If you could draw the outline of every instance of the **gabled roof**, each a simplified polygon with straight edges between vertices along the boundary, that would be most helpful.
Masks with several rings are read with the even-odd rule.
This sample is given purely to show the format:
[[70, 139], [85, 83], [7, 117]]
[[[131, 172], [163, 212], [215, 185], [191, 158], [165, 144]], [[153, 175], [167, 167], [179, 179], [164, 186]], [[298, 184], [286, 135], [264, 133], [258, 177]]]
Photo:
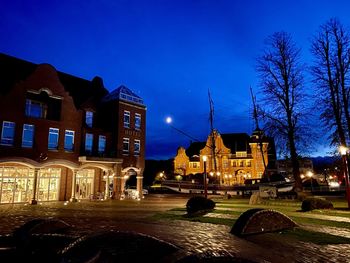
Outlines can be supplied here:
[[204, 148], [206, 144], [206, 142], [192, 142], [188, 148], [186, 150], [186, 155], [190, 157], [195, 156], [193, 155], [198, 155], [199, 157], [200, 153], [200, 150]]
[[[256, 142], [255, 138], [253, 138], [246, 133], [231, 133], [227, 134], [220, 134], [221, 137], [225, 146], [230, 149], [232, 154], [234, 154], [239, 151], [245, 151], [249, 154], [251, 153], [251, 149], [249, 145], [250, 142]], [[188, 148], [186, 149], [186, 153], [190, 158], [195, 155], [199, 155], [201, 150], [206, 146], [206, 142], [192, 142]], [[276, 159], [275, 154], [275, 144], [273, 139], [264, 135], [264, 143], [265, 141], [269, 142], [268, 150], [269, 158]]]
[[109, 94], [106, 96], [105, 96], [103, 100], [107, 102], [107, 101], [120, 100], [137, 104], [144, 106], [144, 104], [143, 99], [133, 92], [130, 89], [123, 85], [121, 85], [121, 86], [114, 90]]
[[[81, 108], [82, 105], [87, 102], [95, 102], [99, 99], [109, 93], [104, 87], [101, 77], [96, 77], [91, 81], [87, 80], [62, 72], [56, 71], [59, 79], [62, 84], [67, 92], [72, 96], [74, 103], [77, 108]], [[25, 80], [34, 72], [39, 65], [34, 63], [23, 60], [1, 53], [0, 54], [0, 94], [6, 94], [15, 84]]]
[[17, 83], [24, 80], [31, 74], [34, 72], [37, 66], [36, 64], [26, 61], [10, 56], [0, 53], [0, 94], [5, 94]]
[[250, 137], [248, 134], [244, 133], [231, 133], [229, 134], [221, 134], [222, 140], [223, 138], [224, 145], [230, 149], [232, 154], [234, 154], [238, 151], [247, 151], [247, 153], [251, 153], [251, 150], [249, 146]]

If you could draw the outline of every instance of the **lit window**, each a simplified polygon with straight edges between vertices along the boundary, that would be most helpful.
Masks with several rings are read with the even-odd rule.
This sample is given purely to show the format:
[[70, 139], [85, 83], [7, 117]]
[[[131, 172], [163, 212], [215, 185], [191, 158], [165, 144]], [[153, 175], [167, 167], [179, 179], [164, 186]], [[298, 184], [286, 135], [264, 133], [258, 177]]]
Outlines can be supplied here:
[[27, 99], [26, 101], [26, 105], [25, 112], [26, 116], [30, 117], [39, 118], [46, 118], [47, 112], [47, 105], [38, 101]]
[[98, 147], [98, 151], [99, 153], [103, 153], [105, 152], [106, 142], [106, 136], [102, 135], [99, 135]]
[[88, 127], [92, 127], [93, 125], [93, 112], [91, 111], [86, 111], [85, 120], [85, 122]]
[[225, 159], [223, 159], [223, 168], [228, 168], [228, 161], [225, 157]]
[[93, 134], [87, 133], [86, 132], [85, 141], [85, 151], [88, 152], [92, 152], [93, 144]]
[[3, 121], [2, 131], [1, 138], [1, 144], [4, 145], [13, 146], [14, 142], [15, 127], [15, 123], [13, 122]]
[[136, 155], [140, 154], [140, 140], [134, 140], [134, 152]]
[[51, 150], [57, 150], [58, 148], [59, 131], [59, 129], [55, 128], [49, 128], [48, 145], [48, 149]]
[[65, 138], [64, 147], [65, 151], [73, 151], [74, 149], [74, 131], [68, 130], [66, 130], [65, 133]]
[[236, 152], [236, 157], [247, 157], [247, 152]]
[[33, 147], [34, 131], [34, 125], [26, 124], [23, 125], [22, 143], [22, 147], [27, 148], [31, 148]]
[[130, 128], [130, 112], [128, 111], [124, 111], [124, 127], [126, 128]]
[[141, 128], [141, 114], [136, 113], [135, 116], [135, 128], [136, 130], [140, 130]]
[[129, 138], [123, 138], [123, 153], [129, 153]]

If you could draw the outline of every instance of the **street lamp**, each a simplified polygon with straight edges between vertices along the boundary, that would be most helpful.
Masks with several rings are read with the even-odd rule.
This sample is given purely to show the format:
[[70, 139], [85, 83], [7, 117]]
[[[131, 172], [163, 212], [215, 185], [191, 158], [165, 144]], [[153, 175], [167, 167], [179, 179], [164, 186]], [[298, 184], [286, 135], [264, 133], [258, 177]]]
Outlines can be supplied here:
[[312, 183], [313, 178], [311, 177], [313, 177], [313, 173], [310, 171], [309, 170], [307, 174], [310, 179], [311, 189], [311, 194], [313, 191], [313, 181]]
[[348, 208], [350, 208], [350, 197], [349, 180], [349, 174], [348, 167], [347, 154], [348, 148], [344, 146], [340, 146], [339, 149], [340, 154], [341, 154], [344, 167], [344, 174], [346, 186], [346, 193], [348, 205]]
[[207, 179], [206, 166], [207, 156], [204, 155], [202, 156], [204, 168], [204, 195], [206, 199], [207, 197]]

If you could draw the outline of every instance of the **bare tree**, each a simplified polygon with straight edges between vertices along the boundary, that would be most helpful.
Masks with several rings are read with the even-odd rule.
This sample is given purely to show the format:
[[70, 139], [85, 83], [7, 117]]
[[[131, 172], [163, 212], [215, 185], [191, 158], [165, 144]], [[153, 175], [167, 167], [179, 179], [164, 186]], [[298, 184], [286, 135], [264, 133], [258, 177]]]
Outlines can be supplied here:
[[330, 137], [332, 145], [347, 145], [347, 138], [349, 138], [350, 123], [349, 104], [349, 87], [350, 47], [350, 41], [349, 36], [340, 22], [336, 19], [331, 19], [321, 26], [318, 33], [313, 39], [311, 49], [315, 59], [314, 63], [312, 67], [313, 80], [316, 85], [318, 97], [317, 104], [322, 107], [321, 118], [327, 129], [331, 131]]
[[302, 119], [305, 115], [304, 102], [305, 95], [303, 91], [303, 81], [302, 66], [300, 63], [300, 50], [295, 44], [289, 34], [285, 32], [277, 32], [267, 38], [266, 47], [263, 53], [257, 60], [257, 69], [260, 79], [262, 96], [260, 105], [265, 105], [261, 110], [264, 123], [264, 129], [276, 139], [276, 143], [283, 147], [286, 146], [286, 153], [290, 156], [291, 160], [295, 182], [295, 190], [299, 192], [302, 188], [302, 184], [300, 176], [297, 147], [298, 143], [302, 141], [305, 136]]

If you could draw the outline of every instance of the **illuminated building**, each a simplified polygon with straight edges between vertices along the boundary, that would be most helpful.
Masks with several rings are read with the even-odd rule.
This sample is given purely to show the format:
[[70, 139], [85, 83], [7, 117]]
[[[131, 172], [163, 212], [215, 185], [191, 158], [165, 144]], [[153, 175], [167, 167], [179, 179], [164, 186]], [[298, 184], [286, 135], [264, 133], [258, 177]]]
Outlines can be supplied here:
[[8, 203], [67, 200], [99, 198], [121, 198], [124, 190], [125, 182], [132, 176], [136, 176], [138, 192], [142, 193], [145, 145], [145, 120], [146, 108], [142, 99], [126, 87], [122, 86], [109, 93], [104, 86], [101, 78], [97, 77], [90, 81], [57, 71], [54, 67], [48, 64], [35, 64], [6, 55], [0, 54], [0, 133], [0, 203]]
[[[207, 156], [208, 160], [206, 170], [209, 175], [209, 181], [223, 185], [243, 184], [245, 179], [262, 178], [265, 168], [262, 153], [263, 152], [264, 157], [267, 168], [267, 174], [274, 167], [276, 158], [274, 142], [271, 138], [264, 136], [260, 130], [255, 130], [251, 136], [245, 133], [241, 133], [221, 134], [214, 130], [214, 136], [209, 135], [206, 142], [194, 142], [186, 149], [182, 147], [178, 148], [177, 154], [174, 160], [174, 173], [179, 174], [185, 177], [190, 174], [203, 173], [204, 170], [202, 156]], [[216, 170], [213, 155], [213, 145], [212, 140], [213, 136], [215, 141]], [[259, 150], [262, 145], [263, 151]]]

